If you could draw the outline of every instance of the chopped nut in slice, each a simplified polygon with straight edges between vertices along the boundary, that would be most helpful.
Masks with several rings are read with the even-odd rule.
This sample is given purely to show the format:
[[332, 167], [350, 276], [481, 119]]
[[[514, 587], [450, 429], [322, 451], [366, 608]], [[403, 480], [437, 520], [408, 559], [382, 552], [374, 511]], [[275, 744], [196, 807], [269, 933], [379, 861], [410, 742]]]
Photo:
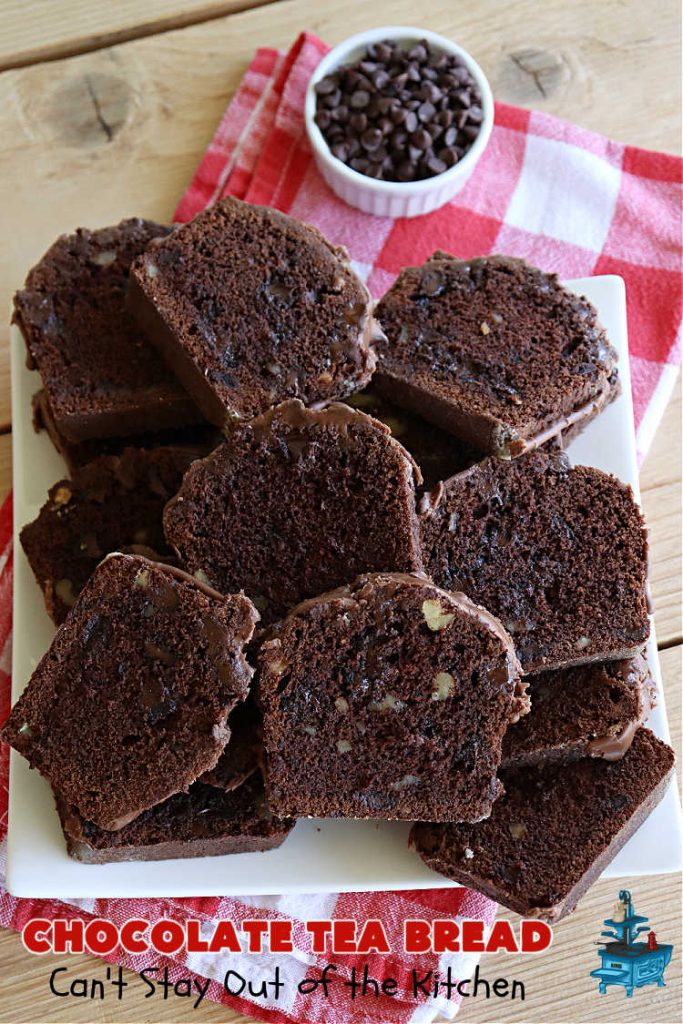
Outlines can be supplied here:
[[194, 576], [197, 581], [205, 585], [211, 585], [208, 577], [204, 570], [199, 569], [194, 572]]
[[317, 732], [316, 728], [312, 726], [304, 726], [302, 730], [311, 736], [316, 736]]
[[397, 699], [394, 694], [389, 693], [380, 701], [373, 701], [368, 706], [371, 711], [383, 711], [392, 709], [396, 709], [400, 710], [404, 706], [403, 702]]
[[446, 612], [438, 599], [426, 599], [422, 605], [422, 612], [429, 629], [436, 632], [444, 629], [451, 624], [454, 619], [455, 614], [451, 612]]
[[53, 505], [62, 506], [66, 504], [71, 500], [72, 494], [71, 490], [67, 486], [63, 485], [57, 488], [52, 498]]
[[490, 327], [488, 323], [484, 321], [480, 325], [480, 331], [482, 335], [487, 336], [490, 332]]
[[336, 745], [337, 749], [340, 754], [344, 754], [350, 752], [352, 748], [350, 742], [346, 740], [339, 740]]
[[335, 701], [335, 706], [338, 711], [343, 714], [347, 713], [349, 709], [349, 705], [347, 700], [343, 697], [338, 697]]
[[75, 604], [77, 595], [74, 592], [72, 580], [64, 578], [57, 581], [55, 585], [55, 594], [66, 606], [70, 607]]
[[471, 848], [467, 847], [463, 850], [463, 855], [465, 859], [473, 859], [474, 857], [474, 852]]
[[140, 569], [134, 578], [134, 585], [142, 589], [146, 589], [149, 587], [150, 579], [148, 570], [144, 569]]
[[113, 250], [107, 250], [97, 253], [93, 258], [93, 262], [97, 265], [104, 267], [112, 265], [116, 260], [117, 256], [117, 252]]
[[433, 681], [434, 687], [431, 694], [432, 701], [442, 701], [452, 696], [455, 688], [455, 682], [453, 676], [447, 672], [438, 672]]
[[510, 833], [513, 839], [517, 840], [521, 839], [525, 835], [526, 829], [525, 825], [516, 823], [512, 823], [509, 827]]

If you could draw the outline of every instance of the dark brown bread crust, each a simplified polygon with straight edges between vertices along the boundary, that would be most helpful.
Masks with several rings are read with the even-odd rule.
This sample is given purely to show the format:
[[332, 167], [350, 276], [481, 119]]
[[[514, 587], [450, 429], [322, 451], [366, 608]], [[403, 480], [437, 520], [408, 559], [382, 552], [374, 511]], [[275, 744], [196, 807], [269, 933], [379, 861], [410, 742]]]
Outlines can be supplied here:
[[377, 315], [388, 339], [377, 344], [378, 362], [375, 386], [392, 401], [413, 411], [483, 451], [509, 458], [545, 443], [553, 435], [585, 423], [615, 395], [611, 384], [617, 359], [590, 303], [562, 288], [556, 275], [546, 274], [513, 257], [493, 256], [462, 261], [439, 251], [421, 267], [404, 268], [377, 308]]
[[263, 708], [267, 796], [274, 812], [278, 815], [399, 819], [476, 820], [488, 814], [500, 788], [496, 778], [502, 738], [509, 724], [529, 709], [511, 641], [496, 619], [461, 595], [447, 594], [422, 575], [376, 574], [361, 577], [351, 585], [302, 603], [276, 628], [260, 650], [257, 696]]
[[421, 500], [421, 524], [425, 570], [442, 587], [463, 592], [498, 616], [512, 636], [525, 673], [594, 661], [631, 658], [644, 647], [650, 628], [646, 593], [647, 541], [642, 516], [630, 488], [608, 474], [583, 466], [571, 467], [564, 453], [532, 452], [511, 462], [490, 458], [454, 477]]
[[565, 766], [555, 766], [542, 770], [531, 768], [502, 773], [505, 794], [494, 804], [490, 819], [476, 824], [416, 824], [411, 833], [411, 845], [432, 869], [449, 878], [481, 892], [519, 914], [556, 921], [573, 911], [578, 901], [662, 799], [674, 771], [674, 752], [648, 730], [640, 727], [626, 756], [612, 763], [599, 759], [584, 759]]
[[165, 504], [180, 486], [184, 472], [194, 460], [205, 453], [194, 448], [163, 447], [152, 450], [125, 449], [121, 456], [103, 456], [77, 472], [72, 480], [64, 479], [53, 485], [37, 519], [22, 528], [20, 540], [37, 581], [44, 593], [48, 613], [56, 624], [62, 623], [91, 574], [105, 555], [132, 546], [145, 546], [163, 559], [171, 554], [163, 536], [162, 515]]
[[568, 762], [589, 756], [616, 760], [626, 753], [639, 726], [645, 722], [656, 701], [656, 691], [647, 661], [641, 654], [630, 660], [590, 664], [552, 672], [540, 673], [530, 678], [531, 712], [508, 730], [503, 741], [502, 769], [507, 769]]
[[45, 429], [53, 445], [65, 462], [69, 473], [72, 477], [84, 466], [105, 455], [121, 455], [126, 448], [151, 449], [162, 447], [191, 447], [205, 456], [224, 440], [224, 436], [216, 427], [204, 422], [184, 427], [123, 437], [95, 439], [76, 443], [68, 441], [58, 430], [44, 390], [40, 390], [32, 397], [33, 425], [36, 432]]
[[13, 709], [1, 735], [50, 781], [52, 787], [89, 819], [105, 829], [117, 830], [148, 808], [185, 788], [216, 764], [230, 735], [225, 723], [229, 712], [247, 696], [252, 672], [243, 654], [259, 615], [243, 594], [225, 598], [180, 571], [138, 556], [110, 555], [94, 572]]
[[372, 344], [381, 336], [373, 318], [371, 295], [352, 270], [346, 249], [332, 247], [318, 230], [270, 208], [251, 205], [228, 197], [198, 215], [195, 219], [152, 247], [132, 265], [129, 307], [210, 422], [222, 427], [236, 419], [249, 419], [290, 397], [300, 398], [307, 404], [344, 397], [368, 383], [376, 362]]
[[289, 401], [235, 431], [228, 442], [188, 470], [178, 496], [169, 503], [163, 516], [166, 538], [192, 573], [202, 573], [221, 593], [243, 588], [259, 609], [266, 624], [278, 619], [299, 601], [346, 582], [365, 571], [414, 571], [422, 569], [413, 478], [418, 473], [406, 451], [391, 436], [387, 427], [338, 402], [318, 410], [305, 409], [299, 401]]
[[130, 265], [152, 239], [167, 236], [172, 229], [137, 217], [97, 231], [78, 229], [74, 235], [61, 236], [28, 275], [24, 289], [16, 293], [14, 319], [26, 339], [29, 367], [39, 370], [58, 432], [69, 442], [175, 428], [200, 421], [198, 411], [124, 307]]
[[422, 477], [422, 484], [418, 493], [431, 490], [439, 482], [462, 471], [483, 458], [483, 454], [464, 442], [442, 431], [421, 417], [402, 409], [381, 396], [371, 384], [368, 388], [349, 397], [347, 403], [388, 426], [392, 434], [412, 456], [419, 467]]
[[117, 832], [106, 831], [83, 819], [75, 808], [70, 808], [57, 796], [56, 801], [69, 855], [80, 862], [94, 864], [127, 861], [154, 861], [166, 859], [213, 856], [270, 850], [280, 846], [294, 826], [294, 821], [274, 818], [266, 804], [261, 777], [257, 776], [233, 791], [227, 792], [197, 781], [193, 784], [187, 793], [179, 793], [142, 814], [132, 822]]

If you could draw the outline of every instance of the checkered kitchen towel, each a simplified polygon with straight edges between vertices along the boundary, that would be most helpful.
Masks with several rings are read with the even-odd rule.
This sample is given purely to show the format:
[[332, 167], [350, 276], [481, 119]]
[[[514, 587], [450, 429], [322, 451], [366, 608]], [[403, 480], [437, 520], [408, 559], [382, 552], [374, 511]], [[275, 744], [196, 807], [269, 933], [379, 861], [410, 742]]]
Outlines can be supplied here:
[[[491, 142], [470, 181], [449, 205], [425, 217], [407, 221], [373, 218], [346, 206], [329, 191], [316, 171], [306, 140], [302, 112], [307, 79], [327, 48], [317, 38], [304, 33], [286, 54], [270, 49], [258, 50], [175, 214], [184, 221], [224, 194], [269, 204], [317, 225], [334, 243], [347, 245], [356, 266], [377, 297], [387, 288], [402, 265], [420, 262], [439, 247], [464, 258], [496, 251], [520, 256], [565, 278], [615, 272], [626, 280], [636, 423], [640, 454], [646, 452], [676, 375], [681, 314], [681, 160], [626, 146], [544, 115], [498, 104]], [[154, 919], [162, 916], [242, 919], [258, 915], [298, 919], [382, 917], [393, 948], [399, 948], [404, 918], [479, 917], [491, 922], [496, 905], [467, 889], [418, 892], [181, 900], [97, 900], [72, 902], [17, 900], [0, 889], [0, 925], [19, 929], [30, 916], [104, 916], [119, 921], [133, 915]], [[397, 977], [402, 987], [397, 997], [350, 1003], [337, 987], [330, 998], [295, 996], [296, 983], [320, 961], [301, 950], [292, 956], [231, 957], [229, 966], [255, 981], [269, 976], [277, 960], [290, 995], [277, 1004], [226, 997], [219, 982], [228, 965], [222, 957], [194, 956], [183, 959], [121, 957], [119, 961], [138, 971], [151, 962], [167, 966], [175, 979], [193, 973], [212, 980], [208, 997], [261, 1020], [280, 1022], [427, 1022], [437, 1014], [452, 1020], [458, 1004], [441, 1000], [413, 1001], [405, 984], [411, 967], [443, 970], [450, 965], [456, 978], [470, 977], [475, 957], [370, 957], [370, 974]], [[0, 513], [0, 721], [9, 709], [9, 667], [11, 576], [11, 505], [7, 501]], [[7, 750], [0, 761], [0, 873], [5, 851]], [[334, 957], [348, 973], [353, 957]]]

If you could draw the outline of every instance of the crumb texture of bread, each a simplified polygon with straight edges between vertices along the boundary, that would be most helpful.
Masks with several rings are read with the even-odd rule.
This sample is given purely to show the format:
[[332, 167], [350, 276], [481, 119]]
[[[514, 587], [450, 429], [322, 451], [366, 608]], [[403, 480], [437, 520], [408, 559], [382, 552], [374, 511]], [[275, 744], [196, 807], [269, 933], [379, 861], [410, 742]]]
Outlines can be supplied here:
[[421, 528], [425, 571], [445, 590], [461, 591], [496, 615], [511, 635], [526, 674], [593, 661], [630, 658], [644, 648], [650, 629], [646, 589], [647, 571], [647, 539], [642, 515], [630, 488], [610, 475], [586, 466], [571, 467], [564, 453], [537, 451], [510, 461], [489, 458], [445, 482], [421, 500]]
[[26, 340], [30, 368], [38, 369], [57, 430], [71, 443], [178, 427], [200, 421], [198, 411], [132, 316], [125, 310], [130, 264], [152, 240], [168, 235], [172, 228], [134, 217], [115, 226], [92, 231], [84, 228], [58, 239], [28, 275], [24, 288], [14, 296], [14, 318]]
[[414, 487], [417, 471], [410, 457], [385, 426], [339, 402], [317, 410], [306, 409], [299, 401], [289, 401], [246, 425], [236, 428], [224, 445], [188, 470], [178, 496], [169, 503], [163, 516], [166, 538], [190, 572], [200, 573], [223, 594], [243, 588], [259, 609], [264, 623], [274, 622], [304, 598], [315, 596], [369, 571], [414, 571], [422, 569]]
[[387, 339], [377, 342], [378, 367], [374, 382], [382, 394], [484, 451], [504, 457], [515, 456], [560, 432], [586, 422], [614, 396], [617, 357], [597, 319], [593, 305], [562, 287], [556, 275], [545, 273], [516, 258], [496, 255], [461, 261], [439, 251], [422, 266], [405, 268], [377, 306], [377, 315]]
[[257, 696], [263, 708], [267, 796], [275, 814], [298, 816], [375, 818], [414, 820], [476, 820], [488, 814], [501, 789], [496, 777], [504, 732], [528, 707], [511, 641], [495, 618], [460, 595], [447, 594], [422, 575], [372, 574], [330, 593], [303, 603], [275, 628], [260, 650]]
[[558, 920], [574, 909], [581, 896], [597, 878], [663, 797], [674, 770], [674, 752], [646, 728], [639, 728], [627, 754], [620, 760], [585, 759], [544, 769], [528, 768], [502, 773], [505, 795], [495, 802], [490, 818], [474, 825], [452, 824], [444, 825], [421, 823], [412, 828], [411, 843], [426, 863], [437, 872], [485, 894], [522, 915]]
[[119, 554], [107, 557], [93, 574], [11, 712], [1, 736], [39, 770], [68, 804], [104, 829], [117, 830], [146, 809], [189, 786], [199, 776], [215, 766], [230, 736], [225, 722], [231, 710], [248, 695], [252, 673], [244, 654], [259, 615], [244, 595], [223, 597], [178, 570], [141, 557]]
[[226, 197], [153, 246], [132, 265], [129, 306], [209, 420], [222, 427], [235, 419], [249, 419], [288, 398], [299, 398], [306, 404], [342, 398], [367, 384], [375, 365], [374, 342], [381, 336], [373, 316], [371, 295], [353, 270], [346, 250], [332, 246], [316, 228], [269, 208]]

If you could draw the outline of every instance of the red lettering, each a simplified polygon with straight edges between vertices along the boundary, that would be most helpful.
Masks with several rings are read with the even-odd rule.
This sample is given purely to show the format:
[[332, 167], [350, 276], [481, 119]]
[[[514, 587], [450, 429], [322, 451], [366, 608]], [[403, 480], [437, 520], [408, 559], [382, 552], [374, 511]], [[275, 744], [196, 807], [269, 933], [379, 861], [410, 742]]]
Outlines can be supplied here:
[[171, 919], [161, 919], [152, 926], [150, 937], [151, 944], [157, 952], [170, 954], [178, 952], [183, 947], [184, 939], [184, 934], [182, 926], [177, 922]]
[[112, 953], [118, 947], [119, 941], [119, 936], [117, 927], [110, 921], [103, 919], [96, 919], [87, 923], [85, 930], [85, 943], [89, 951], [96, 954], [101, 955]]
[[246, 920], [242, 922], [242, 929], [248, 937], [248, 943], [247, 948], [249, 953], [257, 953], [259, 954], [263, 952], [263, 937], [268, 930], [268, 922], [264, 920]]
[[68, 952], [81, 953], [85, 952], [83, 940], [84, 924], [83, 919], [77, 918], [72, 921], [56, 918], [53, 923], [53, 951], [56, 953], [64, 953]]
[[51, 945], [50, 940], [47, 936], [51, 934], [51, 922], [46, 919], [37, 918], [29, 920], [22, 930], [22, 940], [25, 947], [29, 952], [36, 954], [44, 954], [51, 952]]
[[553, 939], [553, 932], [551, 926], [545, 922], [534, 920], [523, 920], [521, 924], [521, 948], [522, 952], [539, 952], [549, 948]]
[[404, 948], [407, 953], [414, 953], [416, 954], [429, 952], [431, 947], [431, 931], [429, 922], [422, 919], [409, 919], [404, 922]]
[[329, 920], [314, 920], [306, 922], [306, 930], [312, 935], [311, 952], [318, 954], [324, 954], [326, 951], [326, 937], [332, 930], [332, 922]]
[[518, 951], [517, 943], [510, 922], [503, 920], [494, 922], [486, 948], [486, 952], [496, 952], [502, 950], [512, 953]]
[[241, 944], [236, 932], [234, 925], [231, 921], [224, 920], [220, 920], [217, 925], [211, 940], [209, 952], [220, 952], [224, 950], [235, 953], [241, 952]]
[[376, 953], [385, 954], [389, 953], [390, 949], [385, 930], [381, 921], [377, 919], [369, 919], [364, 925], [355, 952], [362, 954]]
[[120, 934], [120, 944], [125, 951], [131, 953], [142, 953], [147, 952], [148, 948], [147, 940], [142, 938], [141, 934], [145, 932], [149, 927], [149, 920], [134, 918], [125, 921], [121, 927]]
[[356, 921], [340, 919], [333, 922], [332, 952], [336, 954], [352, 954], [356, 952]]
[[479, 952], [484, 951], [487, 947], [484, 941], [484, 924], [483, 920], [474, 919], [463, 921], [462, 928], [462, 952]]
[[272, 953], [287, 953], [293, 951], [292, 932], [292, 922], [289, 920], [275, 920], [271, 922], [270, 931], [270, 949]]

